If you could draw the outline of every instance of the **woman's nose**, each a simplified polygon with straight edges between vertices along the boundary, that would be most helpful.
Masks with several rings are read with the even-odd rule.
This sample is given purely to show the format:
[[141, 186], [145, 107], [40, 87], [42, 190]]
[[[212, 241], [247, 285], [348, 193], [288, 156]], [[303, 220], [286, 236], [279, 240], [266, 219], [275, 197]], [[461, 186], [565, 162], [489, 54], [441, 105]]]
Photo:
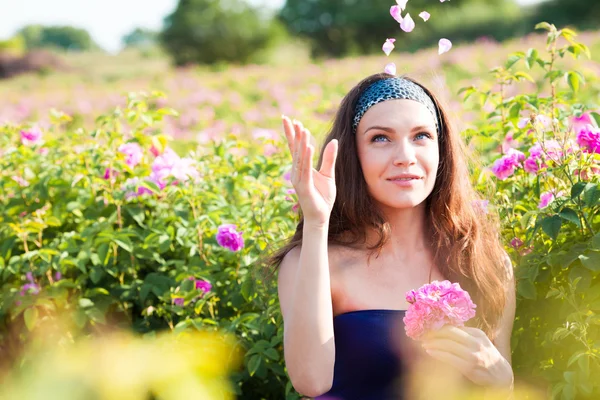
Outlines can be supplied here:
[[416, 153], [414, 147], [410, 143], [406, 142], [400, 142], [396, 147], [394, 151], [394, 165], [411, 165], [416, 163]]

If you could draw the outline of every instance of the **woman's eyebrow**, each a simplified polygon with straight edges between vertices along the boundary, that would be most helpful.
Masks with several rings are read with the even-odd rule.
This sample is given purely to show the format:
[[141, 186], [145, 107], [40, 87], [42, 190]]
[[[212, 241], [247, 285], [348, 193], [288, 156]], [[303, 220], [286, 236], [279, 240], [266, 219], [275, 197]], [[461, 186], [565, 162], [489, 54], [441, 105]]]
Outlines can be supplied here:
[[[392, 133], [396, 131], [392, 128], [383, 126], [379, 126], [375, 125], [376, 126], [372, 126], [365, 130], [364, 134], [365, 134], [370, 130], [374, 129], [381, 130]], [[420, 125], [413, 127], [411, 130], [411, 132], [427, 130], [430, 130], [434, 128], [432, 125]]]

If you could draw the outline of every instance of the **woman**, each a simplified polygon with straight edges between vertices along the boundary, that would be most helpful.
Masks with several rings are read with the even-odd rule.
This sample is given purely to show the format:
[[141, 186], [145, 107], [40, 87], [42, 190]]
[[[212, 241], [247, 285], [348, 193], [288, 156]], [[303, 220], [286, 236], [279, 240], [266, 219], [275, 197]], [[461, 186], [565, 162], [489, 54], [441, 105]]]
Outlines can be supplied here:
[[[477, 196], [471, 185], [460, 138], [449, 126], [447, 115], [431, 92], [412, 80], [381, 73], [366, 78], [350, 91], [343, 100], [319, 158], [317, 170], [312, 168], [313, 147], [310, 143], [310, 132], [300, 123], [283, 116], [283, 124], [293, 160], [291, 179], [298, 197], [302, 215], [294, 237], [270, 259], [273, 265], [279, 266], [278, 289], [284, 324], [284, 350], [287, 369], [293, 385], [297, 391], [307, 396], [344, 399], [414, 399], [424, 392], [424, 387], [412, 389], [407, 378], [420, 362], [433, 361], [477, 387], [512, 389], [513, 376], [510, 361], [510, 339], [515, 311], [515, 290], [511, 264], [500, 243], [495, 220], [474, 203]], [[401, 329], [403, 313], [408, 307], [404, 293], [434, 280], [458, 282], [469, 293], [477, 306], [477, 315], [463, 328], [447, 326], [428, 335], [420, 342], [412, 342]], [[420, 385], [435, 381], [437, 376], [420, 376]]]

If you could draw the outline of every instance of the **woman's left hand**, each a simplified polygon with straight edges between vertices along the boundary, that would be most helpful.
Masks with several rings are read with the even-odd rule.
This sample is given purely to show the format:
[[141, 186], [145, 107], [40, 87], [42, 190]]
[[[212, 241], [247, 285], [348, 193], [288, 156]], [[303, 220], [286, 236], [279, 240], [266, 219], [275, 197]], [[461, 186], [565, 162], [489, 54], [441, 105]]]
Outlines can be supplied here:
[[482, 330], [470, 327], [458, 327], [451, 325], [446, 325], [437, 331], [428, 332], [421, 339], [422, 345], [426, 352], [435, 359], [444, 362], [457, 369], [466, 377], [477, 385], [510, 388], [514, 379], [511, 365], [502, 355]]

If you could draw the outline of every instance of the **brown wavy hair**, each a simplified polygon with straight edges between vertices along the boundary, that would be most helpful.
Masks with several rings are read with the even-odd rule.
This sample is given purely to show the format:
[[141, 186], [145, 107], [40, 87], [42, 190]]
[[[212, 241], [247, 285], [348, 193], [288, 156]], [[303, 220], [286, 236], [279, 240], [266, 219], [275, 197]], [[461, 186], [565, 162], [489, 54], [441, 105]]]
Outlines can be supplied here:
[[[435, 264], [446, 279], [458, 283], [469, 292], [477, 307], [476, 317], [467, 324], [481, 329], [493, 340], [504, 308], [507, 282], [506, 257], [498, 232], [499, 221], [496, 215], [483, 213], [472, 201], [481, 199], [471, 184], [467, 161], [474, 162], [467, 154], [462, 140], [450, 125], [447, 113], [438, 100], [427, 88], [410, 78], [404, 77], [420, 85], [432, 99], [439, 110], [440, 126], [439, 145], [440, 159], [434, 188], [426, 200], [426, 222]], [[369, 193], [358, 158], [355, 135], [352, 129], [352, 122], [356, 103], [364, 90], [374, 82], [394, 76], [384, 73], [378, 73], [366, 78], [348, 92], [342, 101], [330, 131], [324, 140], [325, 145], [335, 138], [339, 143], [338, 156], [335, 167], [335, 176], [337, 192], [329, 222], [328, 242], [352, 248], [366, 244], [366, 231], [374, 228], [379, 238], [377, 243], [368, 247], [370, 257], [377, 252], [378, 256], [386, 242], [390, 239], [391, 227], [375, 204]], [[302, 244], [304, 220], [300, 209], [300, 218], [294, 233], [287, 243], [266, 258], [264, 262], [268, 269], [274, 272], [289, 251]], [[320, 151], [316, 170], [322, 167], [324, 144]]]

